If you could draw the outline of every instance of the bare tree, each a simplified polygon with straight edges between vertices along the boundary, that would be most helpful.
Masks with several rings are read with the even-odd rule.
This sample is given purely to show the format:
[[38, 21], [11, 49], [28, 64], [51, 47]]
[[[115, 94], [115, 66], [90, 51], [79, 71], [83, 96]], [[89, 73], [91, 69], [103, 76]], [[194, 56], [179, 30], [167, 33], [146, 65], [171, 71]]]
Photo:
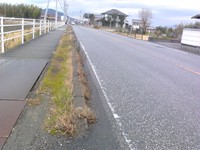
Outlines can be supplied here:
[[143, 9], [139, 11], [139, 17], [141, 20], [141, 22], [143, 33], [146, 33], [147, 28], [150, 24], [150, 20], [152, 19], [152, 11], [148, 9]]
[[174, 34], [176, 38], [180, 40], [182, 35], [183, 30], [185, 26], [183, 23], [179, 23], [181, 24], [176, 25], [174, 30]]

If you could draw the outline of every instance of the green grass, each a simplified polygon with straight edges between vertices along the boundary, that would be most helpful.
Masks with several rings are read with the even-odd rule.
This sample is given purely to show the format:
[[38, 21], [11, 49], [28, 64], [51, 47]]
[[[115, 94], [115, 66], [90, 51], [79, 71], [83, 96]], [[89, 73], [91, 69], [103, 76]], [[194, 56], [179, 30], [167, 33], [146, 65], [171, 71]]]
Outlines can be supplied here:
[[[61, 39], [58, 46], [56, 51], [54, 54], [50, 64], [46, 73], [41, 83], [39, 90], [43, 93], [49, 94], [51, 98], [49, 112], [44, 123], [44, 127], [49, 133], [53, 135], [59, 133], [63, 134], [67, 134], [73, 136], [77, 135], [78, 131], [78, 120], [81, 119], [86, 118], [89, 123], [96, 123], [96, 118], [94, 114], [87, 105], [83, 107], [85, 108], [81, 109], [77, 109], [73, 106], [72, 83], [73, 76], [72, 57], [72, 49], [75, 49], [75, 38], [71, 31], [72, 31], [72, 28], [68, 27], [68, 34], [64, 34]], [[86, 80], [81, 79], [81, 74], [84, 75], [84, 71], [83, 68], [78, 70], [80, 80], [86, 82]], [[77, 64], [81, 63], [79, 59]], [[72, 35], [70, 37], [69, 31]], [[85, 91], [88, 93], [90, 92], [87, 90]], [[88, 87], [84, 89], [89, 89]]]
[[75, 126], [72, 117], [73, 119], [74, 112], [73, 114], [72, 100], [73, 96], [72, 95], [72, 73], [71, 50], [72, 41], [69, 37], [69, 35], [64, 34], [61, 39], [58, 46], [56, 51], [53, 57], [40, 87], [40, 91], [44, 93], [50, 93], [51, 98], [51, 102], [50, 111], [48, 116], [45, 122], [45, 127], [51, 134], [55, 134], [58, 132], [65, 134], [65, 133], [69, 133], [70, 135], [74, 135], [75, 133]]

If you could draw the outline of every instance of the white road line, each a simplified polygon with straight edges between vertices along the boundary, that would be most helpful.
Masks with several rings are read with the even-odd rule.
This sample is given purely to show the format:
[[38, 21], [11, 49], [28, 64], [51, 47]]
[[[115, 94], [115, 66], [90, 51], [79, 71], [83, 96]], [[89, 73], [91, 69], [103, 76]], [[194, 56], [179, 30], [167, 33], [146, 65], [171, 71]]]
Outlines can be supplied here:
[[80, 40], [80, 39], [77, 34], [77, 38], [87, 58], [91, 67], [92, 67], [92, 69], [96, 77], [102, 91], [104, 96], [105, 97], [108, 104], [110, 108], [114, 118], [116, 119], [117, 123], [118, 124], [121, 131], [122, 131], [122, 135], [124, 136], [124, 138], [128, 145], [130, 149], [130, 150], [134, 150], [133, 146], [132, 148], [131, 140], [130, 139], [129, 140], [127, 136], [122, 130], [122, 124], [120, 120], [120, 116], [115, 112], [114, 108], [110, 102], [110, 101], [107, 95], [105, 90], [103, 89], [105, 89], [102, 85], [102, 83], [100, 79], [97, 74], [96, 68], [91, 61], [91, 60], [85, 48]]
[[[187, 55], [188, 53], [183, 51], [174, 49], [175, 48], [169, 48], [172, 50], [180, 53], [185, 54]], [[168, 48], [170, 47], [165, 47]]]
[[185, 52], [181, 50], [176, 50], [178, 49], [172, 48], [167, 46], [154, 43], [150, 43], [154, 46], [156, 47], [165, 48], [160, 50], [166, 51], [166, 49], [171, 49], [169, 50], [175, 51], [179, 53], [186, 54], [186, 55], [190, 53]]

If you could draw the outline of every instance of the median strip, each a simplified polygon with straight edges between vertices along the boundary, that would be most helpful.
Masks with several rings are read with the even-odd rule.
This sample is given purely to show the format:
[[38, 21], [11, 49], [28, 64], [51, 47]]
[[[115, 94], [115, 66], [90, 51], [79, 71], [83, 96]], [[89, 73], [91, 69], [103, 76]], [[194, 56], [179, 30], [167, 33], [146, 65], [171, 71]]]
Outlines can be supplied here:
[[85, 84], [86, 80], [84, 74], [84, 70], [80, 66], [81, 62], [80, 61], [80, 57], [78, 60], [77, 57], [78, 55], [75, 49], [75, 41], [73, 33], [71, 27], [68, 27], [66, 32], [61, 39], [56, 51], [53, 57], [45, 75], [41, 83], [40, 90], [41, 93], [49, 95], [51, 100], [50, 105], [49, 113], [45, 120], [44, 126], [50, 134], [56, 134], [58, 133], [67, 134], [71, 136], [75, 136], [81, 132], [86, 130], [88, 126], [87, 123], [95, 123], [95, 116], [86, 104], [85, 99], [89, 99], [88, 94], [89, 93]]

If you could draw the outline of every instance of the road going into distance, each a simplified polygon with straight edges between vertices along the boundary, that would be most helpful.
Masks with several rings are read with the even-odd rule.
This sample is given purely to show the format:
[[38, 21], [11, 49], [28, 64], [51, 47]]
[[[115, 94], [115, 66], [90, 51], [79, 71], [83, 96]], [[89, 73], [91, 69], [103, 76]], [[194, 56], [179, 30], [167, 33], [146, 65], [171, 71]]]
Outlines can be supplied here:
[[74, 30], [88, 59], [91, 69], [97, 80], [99, 86], [98, 90], [103, 93], [104, 97], [102, 100], [107, 103], [112, 113], [121, 134], [130, 149], [142, 150], [146, 149], [153, 150], [200, 150], [200, 56], [196, 55], [148, 42], [137, 40], [131, 38], [93, 29], [76, 26], [73, 26]]

